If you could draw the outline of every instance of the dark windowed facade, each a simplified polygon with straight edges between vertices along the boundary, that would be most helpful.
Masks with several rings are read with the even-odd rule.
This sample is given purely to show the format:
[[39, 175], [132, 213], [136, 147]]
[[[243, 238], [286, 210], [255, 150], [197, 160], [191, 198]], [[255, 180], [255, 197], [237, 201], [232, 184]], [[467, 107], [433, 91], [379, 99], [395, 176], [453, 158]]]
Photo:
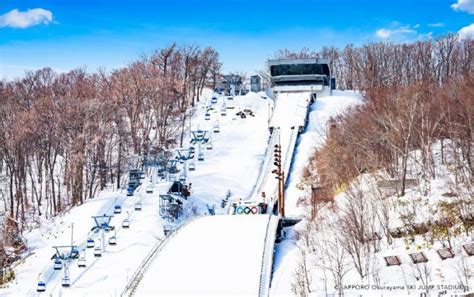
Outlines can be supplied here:
[[329, 68], [327, 64], [283, 64], [281, 65], [275, 65], [270, 67], [272, 77], [276, 76], [291, 75], [325, 75], [329, 77], [330, 73]]

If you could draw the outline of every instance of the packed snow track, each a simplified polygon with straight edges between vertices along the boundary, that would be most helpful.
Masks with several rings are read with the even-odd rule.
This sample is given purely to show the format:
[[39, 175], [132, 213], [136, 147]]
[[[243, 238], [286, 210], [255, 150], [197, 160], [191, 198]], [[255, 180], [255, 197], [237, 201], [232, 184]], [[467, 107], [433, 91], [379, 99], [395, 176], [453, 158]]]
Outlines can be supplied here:
[[184, 296], [227, 296], [231, 291], [233, 295], [244, 296], [255, 296], [259, 294], [261, 268], [269, 215], [243, 216], [234, 216], [223, 215], [219, 216], [208, 216], [201, 218], [186, 226], [164, 247], [148, 269], [135, 293], [138, 296], [152, 295], [161, 296], [179, 295]]

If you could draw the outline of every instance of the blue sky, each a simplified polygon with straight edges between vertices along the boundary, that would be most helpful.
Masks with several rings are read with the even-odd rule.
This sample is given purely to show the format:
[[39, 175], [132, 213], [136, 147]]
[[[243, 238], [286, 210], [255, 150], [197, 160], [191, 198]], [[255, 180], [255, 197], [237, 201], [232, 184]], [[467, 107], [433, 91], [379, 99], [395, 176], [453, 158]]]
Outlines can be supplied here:
[[[303, 47], [318, 49], [324, 45], [343, 46], [348, 43], [359, 44], [380, 40], [409, 41], [435, 37], [440, 34], [455, 32], [474, 23], [474, 0], [427, 0], [371, 1], [295, 0], [291, 1], [273, 0], [211, 1], [199, 0], [142, 1], [107, 0], [81, 1], [53, 0], [23, 1], [0, 0], [0, 78], [11, 78], [19, 76], [26, 70], [49, 66], [59, 71], [64, 71], [83, 66], [92, 71], [102, 66], [108, 69], [117, 68], [135, 59], [140, 55], [174, 42], [181, 44], [196, 44], [202, 46], [212, 45], [220, 52], [225, 71], [243, 71], [249, 74], [264, 66], [265, 59], [281, 48], [299, 49]], [[457, 8], [450, 6], [459, 1]]]

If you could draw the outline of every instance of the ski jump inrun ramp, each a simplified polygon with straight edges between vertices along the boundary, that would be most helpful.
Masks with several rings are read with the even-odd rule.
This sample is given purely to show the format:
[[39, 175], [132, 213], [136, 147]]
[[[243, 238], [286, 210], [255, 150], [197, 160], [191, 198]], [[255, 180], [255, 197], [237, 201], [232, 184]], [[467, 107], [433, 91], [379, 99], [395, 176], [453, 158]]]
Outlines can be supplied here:
[[[148, 295], [167, 296], [171, 295], [190, 296], [225, 296], [229, 295], [248, 296], [267, 296], [269, 291], [273, 260], [273, 252], [279, 217], [271, 214], [259, 215], [225, 215], [200, 217], [177, 229], [163, 242], [153, 249], [133, 276], [122, 295], [126, 296], [137, 295]], [[258, 194], [265, 191], [270, 198], [275, 198], [277, 182], [272, 173], [273, 165], [273, 146], [277, 143], [281, 144], [282, 162], [285, 172], [289, 172], [299, 128], [305, 126], [309, 104], [309, 95], [304, 93], [288, 93], [279, 95], [275, 103], [271, 124], [274, 128], [259, 175], [249, 199], [259, 199]]]

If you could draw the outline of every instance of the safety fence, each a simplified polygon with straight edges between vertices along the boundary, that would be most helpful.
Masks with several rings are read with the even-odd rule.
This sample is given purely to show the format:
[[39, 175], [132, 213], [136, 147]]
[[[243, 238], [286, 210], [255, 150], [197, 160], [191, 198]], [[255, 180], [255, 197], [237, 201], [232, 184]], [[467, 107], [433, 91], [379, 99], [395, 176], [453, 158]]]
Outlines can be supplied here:
[[260, 170], [260, 173], [256, 182], [251, 192], [250, 199], [260, 194], [265, 185], [267, 180], [273, 164], [272, 159], [273, 161], [273, 153], [274, 145], [278, 143], [279, 135], [280, 132], [279, 129], [275, 129], [271, 135], [269, 141], [268, 145], [265, 152], [265, 158]]
[[259, 288], [259, 297], [264, 297], [268, 296], [269, 292], [270, 285], [272, 272], [274, 251], [274, 246], [276, 238], [279, 220], [280, 220], [280, 216], [270, 215], [267, 225], [266, 233], [264, 243], [264, 248], [262, 257], [260, 277]]

